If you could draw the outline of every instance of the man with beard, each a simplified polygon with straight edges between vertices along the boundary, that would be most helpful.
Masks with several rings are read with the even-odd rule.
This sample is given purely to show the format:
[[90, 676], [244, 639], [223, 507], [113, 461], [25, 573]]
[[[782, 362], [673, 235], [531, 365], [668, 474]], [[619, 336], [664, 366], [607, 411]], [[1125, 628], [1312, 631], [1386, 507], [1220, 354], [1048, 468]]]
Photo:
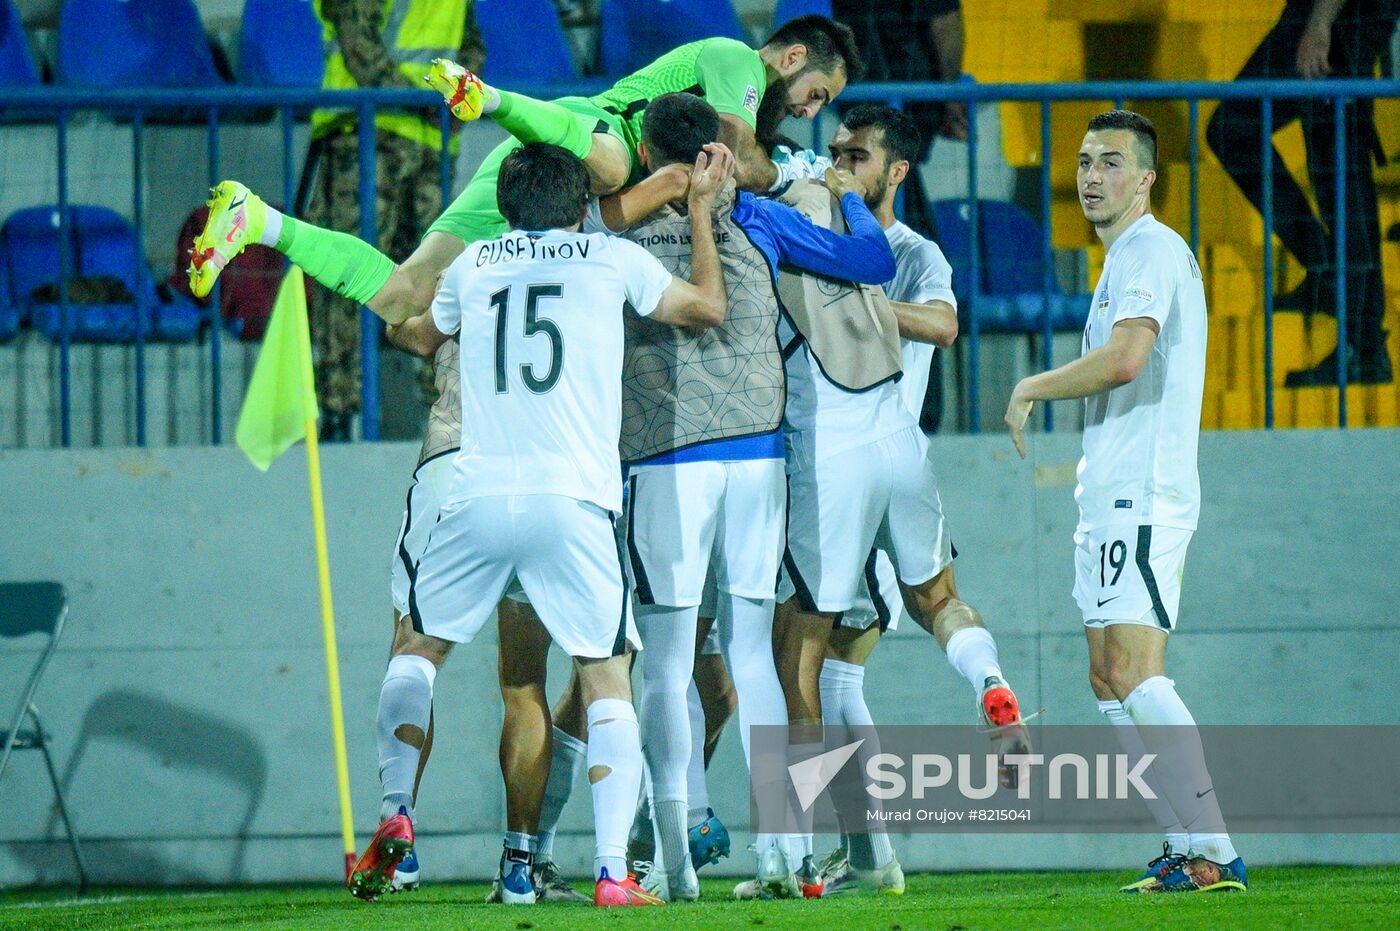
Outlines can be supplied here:
[[469, 121], [487, 113], [515, 137], [498, 146], [481, 165], [463, 192], [431, 227], [412, 255], [401, 266], [354, 236], [322, 229], [279, 213], [237, 181], [223, 181], [212, 190], [209, 218], [195, 245], [188, 273], [195, 296], [207, 295], [224, 266], [251, 241], [275, 247], [312, 277], [344, 297], [363, 303], [393, 325], [429, 308], [439, 274], [472, 242], [501, 235], [508, 229], [496, 206], [496, 182], [500, 164], [510, 152], [527, 142], [545, 142], [566, 148], [585, 162], [595, 194], [615, 192], [638, 172], [637, 148], [647, 102], [665, 93], [687, 91], [703, 97], [721, 114], [721, 139], [738, 157], [737, 181], [742, 188], [762, 192], [786, 180], [756, 140], [770, 135], [784, 116], [811, 118], [864, 70], [850, 30], [822, 16], [802, 16], [782, 26], [757, 52], [729, 39], [702, 40], [679, 47], [596, 97], [541, 101], [484, 85], [475, 75], [450, 62], [438, 60], [427, 80], [444, 95], [454, 114]]

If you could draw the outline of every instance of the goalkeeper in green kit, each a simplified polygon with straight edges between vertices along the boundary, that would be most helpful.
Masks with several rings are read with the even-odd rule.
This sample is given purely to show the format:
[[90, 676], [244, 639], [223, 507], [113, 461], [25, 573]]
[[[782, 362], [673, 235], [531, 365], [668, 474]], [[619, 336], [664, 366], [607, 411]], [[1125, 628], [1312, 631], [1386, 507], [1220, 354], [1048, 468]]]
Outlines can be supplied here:
[[434, 223], [411, 256], [401, 266], [353, 235], [326, 230], [279, 213], [237, 181], [223, 181], [212, 190], [209, 219], [195, 244], [188, 272], [194, 295], [207, 295], [221, 271], [247, 244], [257, 242], [278, 249], [314, 279], [339, 294], [363, 304], [392, 325], [429, 309], [438, 277], [471, 242], [501, 235], [508, 228], [496, 205], [497, 170], [508, 152], [527, 142], [545, 142], [563, 147], [584, 161], [595, 194], [609, 194], [640, 178], [637, 150], [646, 103], [662, 94], [683, 91], [704, 97], [721, 116], [720, 138], [737, 156], [736, 182], [744, 189], [763, 193], [786, 180], [766, 153], [783, 117], [811, 118], [861, 74], [862, 67], [851, 30], [824, 17], [811, 14], [786, 23], [757, 51], [733, 39], [713, 38], [682, 45], [597, 96], [541, 101], [492, 87], [454, 63], [439, 59], [426, 80], [444, 95], [453, 114], [466, 121], [488, 115], [514, 136], [491, 152], [460, 195]]

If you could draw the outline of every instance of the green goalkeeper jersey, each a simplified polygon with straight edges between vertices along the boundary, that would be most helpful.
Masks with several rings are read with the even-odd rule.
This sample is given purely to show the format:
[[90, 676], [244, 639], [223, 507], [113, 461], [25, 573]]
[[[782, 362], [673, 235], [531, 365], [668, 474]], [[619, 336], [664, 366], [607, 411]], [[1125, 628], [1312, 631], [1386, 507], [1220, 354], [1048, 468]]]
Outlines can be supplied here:
[[689, 92], [705, 99], [719, 114], [737, 117], [754, 129], [759, 106], [767, 83], [765, 66], [757, 51], [734, 39], [712, 38], [681, 45], [638, 71], [619, 80], [608, 90], [590, 99], [600, 107], [622, 118], [625, 139], [635, 158], [636, 147], [642, 136], [643, 113], [649, 101], [666, 93]]
[[[619, 80], [610, 90], [591, 98], [567, 97], [553, 101], [571, 114], [585, 132], [606, 133], [620, 140], [628, 150], [630, 185], [640, 180], [642, 174], [636, 148], [642, 137], [643, 114], [649, 101], [666, 93], [688, 91], [706, 99], [718, 113], [738, 117], [753, 129], [767, 81], [765, 67], [758, 53], [741, 42], [726, 38], [710, 38], [680, 46], [637, 72]], [[501, 235], [509, 228], [498, 209], [496, 190], [499, 168], [505, 157], [522, 143], [508, 138], [487, 155], [466, 187], [428, 230], [452, 235], [468, 243]]]

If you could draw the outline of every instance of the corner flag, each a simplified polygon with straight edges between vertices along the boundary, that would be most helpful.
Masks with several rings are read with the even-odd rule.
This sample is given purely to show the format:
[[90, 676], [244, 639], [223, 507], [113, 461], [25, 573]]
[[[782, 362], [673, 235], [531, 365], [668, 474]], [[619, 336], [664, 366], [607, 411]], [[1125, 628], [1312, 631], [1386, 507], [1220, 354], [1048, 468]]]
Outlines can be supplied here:
[[305, 439], [329, 693], [346, 878], [356, 860], [341, 693], [337, 655], [316, 425], [319, 415], [315, 392], [303, 271], [293, 265], [280, 286], [260, 352], [246, 393], [236, 430], [236, 442], [256, 467], [266, 472], [274, 460], [299, 440]]
[[308, 423], [313, 425], [320, 416], [315, 394], [303, 272], [293, 265], [280, 286], [258, 358], [245, 397], [236, 429], [236, 442], [256, 467], [263, 471], [294, 443], [308, 436]]

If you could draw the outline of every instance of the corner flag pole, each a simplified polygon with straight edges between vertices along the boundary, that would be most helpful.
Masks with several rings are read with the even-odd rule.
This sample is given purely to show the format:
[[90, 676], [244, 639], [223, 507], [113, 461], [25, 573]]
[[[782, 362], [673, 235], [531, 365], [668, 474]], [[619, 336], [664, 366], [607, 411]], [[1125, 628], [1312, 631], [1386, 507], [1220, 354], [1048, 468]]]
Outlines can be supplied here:
[[356, 858], [341, 693], [338, 668], [318, 444], [319, 411], [316, 399], [303, 272], [293, 265], [281, 283], [238, 419], [235, 441], [256, 468], [265, 473], [277, 458], [298, 441], [305, 439], [331, 716], [347, 880]]
[[345, 874], [348, 879], [356, 857], [340, 679], [339, 675], [323, 503], [316, 420], [308, 417], [306, 427], [306, 446], [323, 631], [331, 712], [333, 739], [343, 844], [345, 855]]
[[339, 674], [323, 502], [316, 419], [308, 417], [306, 427], [306, 447], [324, 643], [325, 649], [342, 838], [345, 855], [344, 873], [348, 879], [356, 857], [340, 679]]

